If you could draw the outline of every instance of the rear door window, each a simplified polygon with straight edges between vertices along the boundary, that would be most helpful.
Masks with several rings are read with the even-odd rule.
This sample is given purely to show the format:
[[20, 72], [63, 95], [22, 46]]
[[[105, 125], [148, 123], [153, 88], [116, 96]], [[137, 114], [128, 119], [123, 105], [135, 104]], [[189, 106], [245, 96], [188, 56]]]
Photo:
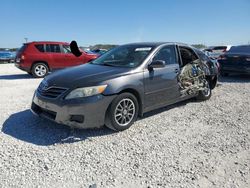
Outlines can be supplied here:
[[165, 61], [166, 65], [171, 64], [177, 64], [177, 59], [176, 55], [175, 46], [168, 46], [164, 47], [158, 51], [156, 55], [154, 56], [153, 61], [160, 60]]
[[199, 59], [198, 57], [192, 49], [187, 47], [180, 47], [180, 51], [182, 62], [182, 66], [184, 66], [189, 63], [191, 63], [191, 62], [196, 60]]
[[61, 53], [60, 46], [59, 44], [46, 44], [46, 52], [55, 53]]
[[42, 44], [37, 44], [39, 45], [35, 45], [36, 49], [41, 52], [44, 52], [44, 45]]

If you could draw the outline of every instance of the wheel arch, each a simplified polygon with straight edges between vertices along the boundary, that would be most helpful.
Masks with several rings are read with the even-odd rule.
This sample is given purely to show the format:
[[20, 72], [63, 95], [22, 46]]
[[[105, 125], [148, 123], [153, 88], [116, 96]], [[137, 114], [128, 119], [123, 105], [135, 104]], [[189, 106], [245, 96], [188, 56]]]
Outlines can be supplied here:
[[[143, 103], [142, 98], [138, 91], [135, 89], [129, 88], [125, 88], [127, 89], [124, 89], [118, 92], [117, 95], [124, 93], [129, 93], [133, 94], [136, 98], [138, 102], [139, 108], [139, 112], [138, 114], [141, 118], [143, 115]], [[107, 113], [110, 106], [112, 102], [111, 100], [111, 103], [110, 103], [108, 108], [107, 109], [105, 113], [105, 118], [107, 115]]]
[[142, 99], [139, 93], [139, 92], [134, 89], [130, 88], [126, 88], [128, 89], [124, 89], [117, 94], [125, 93], [129, 93], [133, 94], [136, 98], [138, 102], [139, 108], [139, 116], [143, 116], [143, 104]]
[[209, 82], [210, 88], [213, 89], [216, 87], [218, 79], [218, 76], [206, 76], [206, 78]]
[[39, 61], [34, 61], [32, 64], [31, 69], [30, 67], [30, 71], [32, 71], [34, 65], [38, 63], [44, 63], [48, 68], [50, 72], [51, 70], [48, 63], [46, 61], [42, 61], [38, 60]]

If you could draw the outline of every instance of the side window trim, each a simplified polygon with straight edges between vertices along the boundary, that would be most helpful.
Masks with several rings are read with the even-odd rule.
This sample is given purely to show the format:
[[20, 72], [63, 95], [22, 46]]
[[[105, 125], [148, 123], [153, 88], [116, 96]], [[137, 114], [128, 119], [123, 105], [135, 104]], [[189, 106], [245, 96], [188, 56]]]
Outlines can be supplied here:
[[[154, 53], [154, 55], [153, 53], [148, 63], [147, 62], [147, 66], [152, 62], [154, 58], [158, 53], [159, 52], [166, 47], [174, 47], [175, 55], [176, 59], [176, 63], [173, 64], [178, 64], [178, 60], [179, 62], [178, 57], [176, 46], [177, 45], [171, 44], [166, 44], [168, 45], [164, 45], [158, 48]], [[171, 65], [170, 63], [169, 65]]]
[[191, 50], [196, 57], [196, 58], [200, 60], [200, 59], [199, 55], [195, 52], [195, 50], [188, 46], [182, 45], [180, 45], [179, 48], [180, 58], [182, 63], [181, 66], [183, 66], [183, 61], [181, 55], [180, 49], [182, 48], [186, 49]]
[[[45, 52], [47, 53], [51, 53], [50, 44], [45, 44]], [[48, 49], [49, 49], [49, 50], [48, 51]]]
[[180, 47], [179, 45], [176, 45], [178, 55], [178, 59], [179, 65], [181, 68], [183, 64], [181, 56]]
[[[58, 54], [62, 54], [62, 50], [61, 49], [60, 44], [46, 44], [46, 49], [45, 47], [46, 53], [53, 53], [54, 55], [54, 53]], [[57, 46], [55, 45], [59, 46], [59, 52], [52, 52], [51, 49], [51, 45]], [[48, 52], [47, 50], [47, 45], [49, 50]]]

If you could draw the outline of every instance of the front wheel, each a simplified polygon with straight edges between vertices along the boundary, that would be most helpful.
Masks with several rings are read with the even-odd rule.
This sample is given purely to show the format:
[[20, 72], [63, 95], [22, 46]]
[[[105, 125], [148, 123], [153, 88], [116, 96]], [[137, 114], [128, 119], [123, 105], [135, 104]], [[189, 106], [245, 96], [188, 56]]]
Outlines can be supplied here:
[[205, 80], [205, 84], [204, 82], [205, 85], [204, 90], [199, 91], [199, 95], [198, 93], [197, 99], [202, 101], [210, 99], [211, 95], [212, 95], [212, 91], [209, 83], [208, 80]]
[[35, 63], [32, 67], [32, 75], [36, 78], [42, 78], [46, 76], [48, 74], [49, 70], [48, 66], [44, 63]]
[[105, 124], [107, 127], [116, 131], [122, 131], [129, 128], [136, 120], [138, 116], [138, 111], [139, 107], [138, 102], [136, 98], [133, 94], [129, 93], [122, 93], [113, 100], [107, 112], [105, 120]]

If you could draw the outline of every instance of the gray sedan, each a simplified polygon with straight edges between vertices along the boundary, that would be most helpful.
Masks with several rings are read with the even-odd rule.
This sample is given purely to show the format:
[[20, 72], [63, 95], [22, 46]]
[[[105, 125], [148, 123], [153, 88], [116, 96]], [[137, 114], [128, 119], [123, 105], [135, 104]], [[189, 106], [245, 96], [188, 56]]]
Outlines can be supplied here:
[[[211, 96], [212, 90], [215, 86], [217, 81], [217, 74], [216, 67], [208, 66], [206, 62], [197, 54], [195, 49], [185, 44], [173, 43], [136, 43], [119, 46], [113, 49], [98, 58], [87, 64], [62, 70], [45, 77], [34, 94], [31, 110], [37, 115], [41, 116], [59, 123], [79, 128], [87, 128], [100, 127], [104, 125], [114, 130], [119, 131], [129, 128], [138, 117], [149, 111], [184, 100], [195, 97], [201, 100], [208, 100]], [[75, 54], [80, 54], [72, 49]]]

